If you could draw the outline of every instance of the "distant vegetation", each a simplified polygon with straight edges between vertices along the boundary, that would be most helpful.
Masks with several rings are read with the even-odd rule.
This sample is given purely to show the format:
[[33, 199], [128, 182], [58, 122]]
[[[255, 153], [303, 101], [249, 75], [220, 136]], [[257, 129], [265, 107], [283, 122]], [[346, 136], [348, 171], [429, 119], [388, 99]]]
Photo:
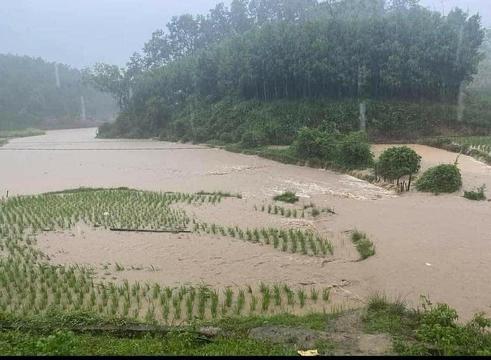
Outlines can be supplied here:
[[321, 2], [314, 0], [286, 1], [261, 1], [234, 0], [229, 8], [221, 4], [204, 16], [185, 15], [173, 18], [165, 30], [156, 31], [144, 47], [142, 54], [135, 53], [124, 69], [101, 63], [86, 73], [87, 78], [100, 89], [112, 93], [123, 110], [115, 124], [102, 126], [99, 133], [101, 137], [159, 137], [169, 140], [234, 143], [250, 148], [265, 145], [291, 144], [302, 127], [345, 133], [358, 130], [365, 120], [370, 139], [412, 138], [438, 133], [443, 129], [478, 131], [491, 126], [486, 115], [491, 107], [468, 105], [476, 103], [475, 93], [462, 96], [464, 90], [478, 70], [481, 46], [485, 35], [478, 16], [471, 16], [457, 9], [443, 15], [420, 6], [413, 0], [387, 1], [344, 0]]
[[37, 136], [45, 134], [45, 132], [39, 129], [27, 128], [28, 129], [18, 130], [0, 130], [0, 138], [6, 138], [4, 139], [11, 138], [28, 137], [33, 136]]
[[10, 138], [26, 137], [43, 135], [45, 132], [41, 130], [37, 129], [27, 128], [29, 129], [17, 130], [0, 130], [0, 146], [2, 146], [6, 144]]
[[[0, 130], [6, 130], [32, 128], [59, 128], [85, 126], [89, 125], [93, 126], [109, 119], [116, 110], [114, 102], [109, 95], [100, 92], [82, 82], [82, 76], [80, 71], [61, 64], [56, 65], [39, 58], [33, 58], [25, 56], [5, 55], [0, 55]], [[85, 104], [86, 116], [86, 122], [82, 121], [82, 97]]]

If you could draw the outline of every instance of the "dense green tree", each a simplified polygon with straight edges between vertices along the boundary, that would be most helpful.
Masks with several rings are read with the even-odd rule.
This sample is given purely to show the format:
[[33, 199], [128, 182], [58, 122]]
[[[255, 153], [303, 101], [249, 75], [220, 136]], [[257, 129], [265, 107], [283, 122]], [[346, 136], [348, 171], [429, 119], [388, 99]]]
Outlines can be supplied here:
[[395, 181], [399, 184], [401, 178], [405, 176], [409, 176], [409, 182], [407, 190], [410, 190], [412, 176], [420, 170], [421, 157], [412, 149], [406, 146], [400, 147], [391, 147], [384, 151], [380, 156], [376, 165], [376, 174], [386, 180]]

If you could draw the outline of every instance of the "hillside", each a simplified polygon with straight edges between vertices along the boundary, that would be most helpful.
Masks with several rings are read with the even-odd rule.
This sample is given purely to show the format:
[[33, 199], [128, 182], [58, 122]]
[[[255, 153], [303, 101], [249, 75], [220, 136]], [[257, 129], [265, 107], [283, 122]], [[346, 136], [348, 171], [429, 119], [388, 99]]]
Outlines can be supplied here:
[[[0, 129], [19, 129], [32, 127], [41, 128], [56, 128], [93, 126], [111, 118], [116, 108], [114, 103], [110, 96], [82, 83], [81, 72], [65, 65], [48, 62], [40, 58], [33, 58], [25, 56], [5, 55], [0, 55]], [[85, 120], [82, 114], [82, 102], [85, 107]]]
[[175, 140], [238, 142], [245, 136], [257, 138], [257, 144], [290, 144], [302, 126], [342, 132], [356, 131], [365, 124], [370, 137], [376, 140], [399, 139], [453, 132], [486, 132], [491, 123], [486, 115], [491, 107], [479, 99], [480, 90], [465, 97], [467, 87], [477, 74], [481, 57], [480, 51], [485, 35], [478, 15], [470, 16], [458, 8], [445, 15], [418, 6], [417, 1], [349, 0], [319, 2], [315, 0], [287, 1], [242, 1], [233, 1], [230, 9], [220, 4], [206, 16], [185, 15], [174, 18], [167, 26], [167, 31], [157, 30], [140, 54], [135, 53], [124, 69], [100, 63], [87, 75], [99, 89], [110, 92], [118, 99], [122, 111], [115, 124], [101, 127], [99, 135], [105, 137], [156, 137]]

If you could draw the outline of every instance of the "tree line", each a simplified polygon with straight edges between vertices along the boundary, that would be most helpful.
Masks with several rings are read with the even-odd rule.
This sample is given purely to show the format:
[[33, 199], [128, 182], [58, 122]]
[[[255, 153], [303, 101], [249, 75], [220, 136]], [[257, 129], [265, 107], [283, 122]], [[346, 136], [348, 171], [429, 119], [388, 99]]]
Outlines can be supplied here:
[[135, 53], [124, 69], [100, 63], [85, 74], [99, 89], [112, 93], [118, 101], [122, 111], [121, 121], [132, 122], [134, 127], [150, 129], [154, 132], [167, 126], [191, 103], [204, 101], [215, 103], [231, 96], [241, 100], [256, 100], [267, 102], [279, 100], [330, 99], [337, 101], [349, 99], [427, 101], [455, 104], [463, 88], [472, 81], [482, 57], [480, 49], [485, 34], [478, 15], [470, 16], [458, 8], [445, 15], [420, 6], [417, 0], [335, 0], [320, 2], [313, 0], [234, 0], [229, 8], [220, 3], [206, 15], [174, 17], [167, 26], [167, 30], [157, 30], [145, 45], [141, 54]]
[[32, 127], [52, 127], [83, 126], [82, 117], [82, 102], [84, 103], [86, 119], [93, 119], [106, 120], [117, 110], [112, 98], [107, 94], [102, 93], [93, 87], [83, 83], [81, 72], [66, 65], [48, 62], [40, 58], [34, 58], [26, 56], [6, 55], [0, 54], [0, 129], [16, 129]]

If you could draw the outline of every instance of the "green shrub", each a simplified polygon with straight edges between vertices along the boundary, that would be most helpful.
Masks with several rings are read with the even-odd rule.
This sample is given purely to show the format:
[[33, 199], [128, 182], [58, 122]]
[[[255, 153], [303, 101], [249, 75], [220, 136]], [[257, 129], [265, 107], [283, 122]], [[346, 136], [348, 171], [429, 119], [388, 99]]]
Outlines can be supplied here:
[[274, 197], [273, 199], [276, 201], [280, 201], [288, 203], [295, 203], [299, 201], [299, 199], [296, 195], [295, 193], [288, 191]]
[[293, 147], [297, 156], [304, 159], [310, 159], [331, 160], [335, 157], [336, 149], [335, 140], [333, 136], [325, 132], [315, 129], [305, 127], [300, 129], [296, 138], [293, 144]]
[[[381, 154], [377, 163], [376, 164], [376, 172], [377, 176], [380, 176], [386, 180], [399, 182], [400, 179], [404, 176], [408, 176], [411, 178], [414, 174], [418, 172], [420, 168], [421, 158], [414, 150], [406, 146], [400, 147], [392, 147], [387, 149]], [[409, 191], [410, 184], [409, 183], [408, 189]]]
[[428, 354], [443, 356], [460, 355], [487, 355], [491, 354], [491, 334], [487, 331], [491, 326], [491, 321], [485, 318], [480, 314], [476, 315], [472, 321], [465, 325], [460, 325], [456, 323], [458, 316], [456, 311], [445, 304], [437, 304], [436, 306], [426, 307], [422, 317], [420, 325], [416, 332], [416, 337]]
[[417, 191], [427, 192], [431, 192], [436, 194], [441, 193], [451, 193], [459, 190], [462, 185], [462, 179], [460, 171], [456, 165], [452, 164], [442, 164], [428, 169], [418, 180], [416, 184]]
[[484, 184], [480, 187], [476, 189], [478, 190], [472, 191], [466, 191], [464, 192], [464, 196], [465, 198], [470, 200], [481, 201], [486, 200], [485, 191], [485, 184]]
[[366, 134], [361, 132], [355, 132], [347, 135], [341, 140], [338, 151], [338, 160], [340, 164], [348, 168], [366, 168], [373, 164], [373, 155], [370, 149], [370, 145]]

